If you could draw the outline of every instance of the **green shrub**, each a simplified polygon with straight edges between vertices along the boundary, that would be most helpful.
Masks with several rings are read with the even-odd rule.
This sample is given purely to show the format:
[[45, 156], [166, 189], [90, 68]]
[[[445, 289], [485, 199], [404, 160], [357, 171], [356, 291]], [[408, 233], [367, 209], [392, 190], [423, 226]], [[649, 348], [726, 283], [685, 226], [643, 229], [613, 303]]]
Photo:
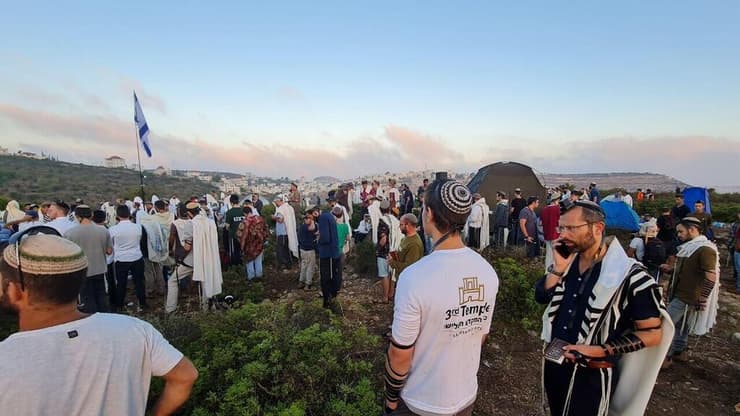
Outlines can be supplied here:
[[[316, 301], [309, 304], [298, 301], [291, 305], [266, 301], [259, 304], [246, 304], [241, 308], [221, 314], [201, 315], [189, 318], [179, 317], [155, 323], [171, 342], [193, 360], [200, 374], [190, 399], [182, 410], [182, 414], [209, 415], [363, 415], [377, 414], [381, 411], [379, 396], [382, 388], [378, 371], [381, 357], [377, 354], [379, 338], [369, 335], [364, 327], [354, 328], [343, 320], [335, 318]], [[152, 394], [157, 394], [161, 387], [152, 388]]]
[[534, 292], [534, 286], [536, 281], [544, 275], [543, 265], [539, 261], [533, 262], [523, 259], [518, 260], [510, 257], [500, 257], [498, 258], [489, 258], [499, 278], [499, 291], [496, 298], [496, 320], [501, 320], [509, 322], [520, 322], [525, 329], [539, 329], [541, 325], [541, 317], [545, 307], [535, 301]]
[[349, 260], [355, 272], [361, 275], [375, 275], [376, 271], [376, 264], [375, 247], [369, 234], [361, 243], [356, 245]]

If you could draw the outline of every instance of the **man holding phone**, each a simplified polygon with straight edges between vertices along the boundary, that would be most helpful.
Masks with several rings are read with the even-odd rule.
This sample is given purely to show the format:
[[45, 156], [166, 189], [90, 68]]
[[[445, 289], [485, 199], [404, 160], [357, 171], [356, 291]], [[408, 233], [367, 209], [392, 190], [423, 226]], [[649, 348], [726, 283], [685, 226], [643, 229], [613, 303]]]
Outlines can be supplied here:
[[641, 264], [628, 257], [617, 240], [604, 238], [605, 214], [599, 205], [590, 201], [565, 201], [561, 203], [558, 231], [560, 236], [553, 251], [553, 264], [535, 286], [536, 301], [548, 305], [543, 317], [542, 339], [548, 344], [545, 352], [544, 385], [552, 415], [572, 415], [643, 414], [648, 402], [660, 368], [660, 364], [668, 349], [673, 332], [673, 325], [665, 310], [656, 282]]

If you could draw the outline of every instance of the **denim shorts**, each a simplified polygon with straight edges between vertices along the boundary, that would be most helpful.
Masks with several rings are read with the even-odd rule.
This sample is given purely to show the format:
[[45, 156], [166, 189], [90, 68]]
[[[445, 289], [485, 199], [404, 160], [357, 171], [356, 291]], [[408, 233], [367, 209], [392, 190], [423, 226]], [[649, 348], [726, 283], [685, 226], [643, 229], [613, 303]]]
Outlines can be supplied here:
[[383, 278], [388, 277], [389, 275], [389, 271], [388, 262], [386, 258], [376, 257], [377, 261], [378, 277]]

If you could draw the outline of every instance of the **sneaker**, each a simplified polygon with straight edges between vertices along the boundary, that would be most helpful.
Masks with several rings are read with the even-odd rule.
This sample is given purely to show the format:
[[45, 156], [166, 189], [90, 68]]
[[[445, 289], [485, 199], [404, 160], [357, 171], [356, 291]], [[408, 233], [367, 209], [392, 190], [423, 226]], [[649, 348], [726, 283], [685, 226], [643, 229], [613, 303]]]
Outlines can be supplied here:
[[302, 289], [306, 288], [306, 286], [303, 282], [299, 282], [298, 287], [298, 289]]
[[312, 285], [308, 284], [310, 285], [305, 285], [304, 288], [305, 291], [309, 291], [313, 290]]

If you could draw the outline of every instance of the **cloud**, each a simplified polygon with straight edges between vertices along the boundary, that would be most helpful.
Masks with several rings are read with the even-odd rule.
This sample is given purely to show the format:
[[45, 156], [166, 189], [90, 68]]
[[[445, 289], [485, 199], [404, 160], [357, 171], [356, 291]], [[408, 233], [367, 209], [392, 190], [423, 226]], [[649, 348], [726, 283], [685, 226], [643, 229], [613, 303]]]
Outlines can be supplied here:
[[120, 90], [127, 94], [131, 94], [135, 91], [137, 96], [142, 104], [142, 106], [148, 109], [153, 109], [157, 111], [161, 114], [167, 114], [167, 107], [163, 98], [146, 90], [140, 82], [126, 76], [118, 75], [120, 82], [119, 81]]
[[286, 86], [282, 86], [284, 87], [279, 88], [277, 92], [277, 97], [281, 100], [288, 102], [302, 102], [306, 100], [305, 94], [299, 89], [294, 87]]
[[[623, 172], [650, 172], [666, 174], [694, 185], [719, 186], [736, 185], [736, 179], [729, 173], [740, 158], [740, 143], [739, 139], [693, 135], [662, 137], [611, 137], [590, 141], [548, 141], [523, 138], [490, 138], [474, 149], [455, 149], [453, 139], [440, 137], [403, 126], [389, 124], [375, 135], [333, 141], [331, 146], [314, 147], [286, 144], [303, 142], [299, 140], [285, 140], [280, 144], [255, 137], [234, 143], [216, 139], [210, 140], [164, 134], [152, 134], [151, 141], [154, 157], [143, 162], [146, 167], [164, 166], [177, 169], [220, 170], [242, 173], [249, 172], [265, 176], [312, 177], [326, 175], [347, 178], [388, 171], [397, 172], [426, 169], [452, 170], [462, 172], [472, 172], [484, 165], [502, 160], [521, 161], [541, 172], [556, 173]], [[105, 157], [117, 153], [131, 162], [136, 160], [135, 135], [132, 123], [110, 115], [65, 114], [32, 109], [0, 102], [0, 131], [17, 131], [23, 139], [24, 149], [56, 155], [64, 160], [100, 164]], [[5, 136], [3, 143], [11, 141]]]

